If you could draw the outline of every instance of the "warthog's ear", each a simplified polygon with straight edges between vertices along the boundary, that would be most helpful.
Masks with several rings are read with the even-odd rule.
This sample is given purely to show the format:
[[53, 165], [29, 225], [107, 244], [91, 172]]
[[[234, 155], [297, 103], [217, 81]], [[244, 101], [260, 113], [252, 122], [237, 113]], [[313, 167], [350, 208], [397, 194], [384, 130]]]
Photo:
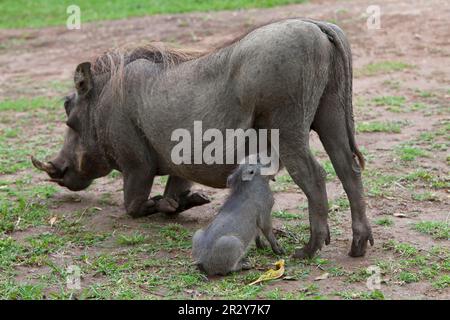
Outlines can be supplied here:
[[85, 95], [92, 89], [93, 85], [93, 79], [91, 71], [91, 63], [89, 62], [85, 62], [80, 64], [79, 64], [76, 69], [74, 77], [74, 81], [75, 85], [78, 95], [83, 96]]

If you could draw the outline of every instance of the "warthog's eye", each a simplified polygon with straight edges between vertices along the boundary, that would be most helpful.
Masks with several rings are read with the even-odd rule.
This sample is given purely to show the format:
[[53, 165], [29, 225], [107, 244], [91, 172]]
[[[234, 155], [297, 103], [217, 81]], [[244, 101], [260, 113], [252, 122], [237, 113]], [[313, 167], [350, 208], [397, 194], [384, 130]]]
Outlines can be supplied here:
[[70, 107], [68, 102], [66, 101], [65, 100], [64, 105], [65, 111], [67, 116], [69, 116], [70, 112]]

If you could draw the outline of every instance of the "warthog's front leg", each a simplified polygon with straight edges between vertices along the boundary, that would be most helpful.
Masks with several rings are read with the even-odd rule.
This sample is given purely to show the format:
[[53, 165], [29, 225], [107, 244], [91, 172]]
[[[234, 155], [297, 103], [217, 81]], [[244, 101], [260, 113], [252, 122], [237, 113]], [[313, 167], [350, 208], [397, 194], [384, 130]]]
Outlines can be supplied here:
[[176, 211], [172, 213], [179, 213], [183, 211], [187, 210], [193, 207], [202, 205], [211, 202], [205, 195], [195, 192], [191, 192], [192, 182], [188, 180], [179, 177], [173, 176], [169, 176], [164, 193], [164, 199], [170, 199], [176, 201], [177, 205], [178, 205]]
[[178, 206], [177, 202], [169, 198], [162, 198], [164, 197], [149, 199], [148, 198], [150, 194], [154, 178], [154, 175], [148, 174], [144, 174], [141, 172], [124, 172], [124, 196], [126, 212], [133, 217], [140, 217], [160, 212], [171, 213], [176, 212]]
[[[285, 253], [284, 249], [281, 246], [278, 242], [273, 232], [272, 222], [270, 214], [267, 216], [262, 216], [258, 222], [260, 230], [260, 231], [269, 242], [273, 252], [278, 255], [281, 255]], [[258, 239], [261, 236], [258, 234], [256, 239], [257, 239], [257, 246], [259, 245], [258, 242], [259, 242], [263, 239]]]
[[258, 234], [255, 239], [255, 243], [257, 248], [260, 249], [266, 249], [268, 246], [268, 244], [264, 241], [263, 236], [262, 236], [260, 231], [258, 231]]

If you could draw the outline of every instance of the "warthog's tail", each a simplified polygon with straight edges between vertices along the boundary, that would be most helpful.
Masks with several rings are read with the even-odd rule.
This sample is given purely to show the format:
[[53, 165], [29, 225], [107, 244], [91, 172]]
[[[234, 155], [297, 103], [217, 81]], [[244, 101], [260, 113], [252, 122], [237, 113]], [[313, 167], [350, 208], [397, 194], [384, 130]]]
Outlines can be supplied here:
[[343, 95], [338, 95], [344, 99], [340, 103], [344, 110], [346, 121], [347, 133], [351, 150], [358, 160], [360, 166], [363, 170], [365, 166], [364, 157], [358, 148], [355, 139], [355, 133], [352, 100], [352, 79], [353, 75], [352, 66], [352, 59], [351, 48], [343, 31], [337, 26], [330, 23], [311, 20], [306, 20], [315, 24], [320, 28], [322, 32], [326, 34], [331, 42], [334, 44], [337, 51], [337, 55], [342, 65], [342, 70], [334, 70], [338, 73], [336, 79], [342, 84], [341, 88]]

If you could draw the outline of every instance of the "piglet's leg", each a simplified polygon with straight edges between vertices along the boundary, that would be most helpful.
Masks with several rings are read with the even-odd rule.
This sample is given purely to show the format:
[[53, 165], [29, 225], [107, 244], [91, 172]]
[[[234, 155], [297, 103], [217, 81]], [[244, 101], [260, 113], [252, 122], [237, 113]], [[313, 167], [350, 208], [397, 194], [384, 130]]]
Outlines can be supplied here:
[[268, 216], [263, 218], [263, 221], [261, 221], [262, 225], [260, 226], [261, 230], [265, 237], [269, 242], [272, 249], [275, 254], [280, 255], [284, 254], [285, 252], [284, 250], [278, 242], [273, 232], [272, 224], [270, 214]]

